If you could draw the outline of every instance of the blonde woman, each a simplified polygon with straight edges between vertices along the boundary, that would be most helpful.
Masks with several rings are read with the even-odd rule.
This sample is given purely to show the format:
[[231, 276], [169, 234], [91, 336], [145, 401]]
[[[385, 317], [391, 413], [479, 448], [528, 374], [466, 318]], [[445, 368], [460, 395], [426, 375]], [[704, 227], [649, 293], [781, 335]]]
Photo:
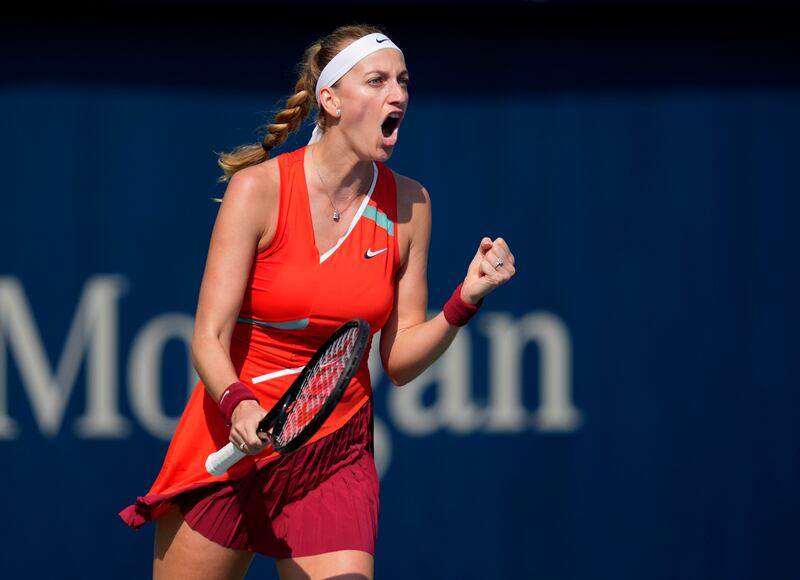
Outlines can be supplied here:
[[[366, 357], [332, 415], [310, 441], [291, 455], [279, 456], [256, 433], [256, 426], [320, 344], [339, 324], [357, 316], [368, 320], [373, 333], [381, 329], [380, 354], [385, 371], [394, 384], [403, 385], [424, 371], [442, 354], [489, 293], [514, 276], [514, 257], [504, 239], [483, 237], [464, 277], [440, 314], [427, 321], [427, 258], [431, 226], [430, 198], [424, 186], [387, 168], [407, 109], [409, 76], [402, 51], [376, 26], [342, 26], [306, 49], [293, 95], [271, 125], [263, 143], [243, 146], [219, 158], [228, 184], [213, 231], [197, 309], [192, 348], [193, 361], [201, 379], [187, 405], [151, 491], [120, 513], [132, 528], [156, 519], [154, 578], [243, 578], [255, 552], [274, 557], [281, 579], [336, 577], [372, 578], [379, 503], [372, 439], [372, 392]], [[213, 477], [203, 469], [207, 455], [230, 441], [249, 454], [223, 477]], [[310, 143], [269, 160], [269, 151], [283, 143], [315, 107], [319, 111]]]

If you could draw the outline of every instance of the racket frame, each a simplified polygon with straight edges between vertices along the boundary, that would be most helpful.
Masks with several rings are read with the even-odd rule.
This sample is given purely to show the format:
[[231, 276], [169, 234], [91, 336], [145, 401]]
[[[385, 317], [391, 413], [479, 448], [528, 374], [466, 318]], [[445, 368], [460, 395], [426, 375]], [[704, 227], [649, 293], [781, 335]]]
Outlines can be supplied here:
[[[295, 450], [305, 443], [316, 432], [338, 403], [343, 393], [360, 366], [370, 337], [370, 327], [368, 321], [361, 319], [352, 319], [342, 325], [322, 344], [304, 367], [300, 374], [260, 422], [256, 431], [268, 434], [270, 445], [280, 454], [285, 455]], [[356, 342], [351, 355], [337, 383], [325, 403], [315, 416], [302, 430], [297, 436], [285, 445], [279, 445], [273, 432], [279, 420], [281, 428], [286, 420], [291, 403], [296, 400], [305, 379], [333, 342], [354, 326], [358, 327]], [[221, 476], [247, 454], [230, 442], [226, 446], [209, 455], [206, 460], [206, 470], [212, 475]]]
[[[343, 324], [320, 346], [287, 390], [258, 425], [257, 432], [269, 433], [271, 437], [271, 445], [278, 453], [285, 455], [294, 451], [308, 441], [330, 415], [361, 364], [370, 335], [370, 325], [365, 319], [356, 318]], [[312, 419], [301, 431], [298, 435], [284, 445], [279, 444], [274, 433], [280, 433], [289, 415], [288, 411], [300, 393], [306, 379], [331, 345], [343, 335], [354, 327], [358, 328], [356, 335], [356, 343], [344, 369], [330, 395]]]

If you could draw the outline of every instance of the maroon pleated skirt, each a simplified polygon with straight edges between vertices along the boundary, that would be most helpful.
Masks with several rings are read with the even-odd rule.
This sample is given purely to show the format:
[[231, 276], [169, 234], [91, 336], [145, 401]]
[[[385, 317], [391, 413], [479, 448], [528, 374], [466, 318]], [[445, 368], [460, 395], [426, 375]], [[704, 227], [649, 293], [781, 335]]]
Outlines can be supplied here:
[[369, 400], [345, 425], [327, 436], [253, 470], [242, 479], [231, 482], [213, 484], [182, 494], [174, 499], [189, 526], [213, 542], [229, 548], [257, 552], [277, 559], [312, 555], [341, 550], [362, 550], [374, 555], [379, 509], [379, 484], [374, 462], [372, 406]]

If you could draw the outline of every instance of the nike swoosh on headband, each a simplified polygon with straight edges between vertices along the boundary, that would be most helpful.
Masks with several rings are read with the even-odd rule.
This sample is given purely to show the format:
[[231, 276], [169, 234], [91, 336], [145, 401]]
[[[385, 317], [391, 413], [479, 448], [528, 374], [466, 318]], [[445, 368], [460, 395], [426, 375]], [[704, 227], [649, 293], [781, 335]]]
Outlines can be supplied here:
[[369, 247], [365, 252], [364, 256], [367, 260], [387, 250], [389, 248], [384, 248], [380, 250], [373, 252]]
[[388, 40], [388, 38], [378, 39], [376, 37], [376, 42], [379, 43], [380, 43], [384, 42]]

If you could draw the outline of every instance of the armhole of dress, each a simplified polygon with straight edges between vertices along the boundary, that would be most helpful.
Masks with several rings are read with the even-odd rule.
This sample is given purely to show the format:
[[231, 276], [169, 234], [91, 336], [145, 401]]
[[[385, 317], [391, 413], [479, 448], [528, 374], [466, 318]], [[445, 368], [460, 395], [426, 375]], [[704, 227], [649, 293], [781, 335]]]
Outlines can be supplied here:
[[257, 251], [256, 256], [262, 258], [269, 256], [281, 240], [283, 236], [285, 225], [285, 221], [286, 207], [288, 195], [284, 191], [284, 185], [287, 181], [285, 178], [285, 172], [283, 155], [279, 155], [277, 159], [279, 172], [278, 213], [275, 231], [271, 240], [265, 247]]

